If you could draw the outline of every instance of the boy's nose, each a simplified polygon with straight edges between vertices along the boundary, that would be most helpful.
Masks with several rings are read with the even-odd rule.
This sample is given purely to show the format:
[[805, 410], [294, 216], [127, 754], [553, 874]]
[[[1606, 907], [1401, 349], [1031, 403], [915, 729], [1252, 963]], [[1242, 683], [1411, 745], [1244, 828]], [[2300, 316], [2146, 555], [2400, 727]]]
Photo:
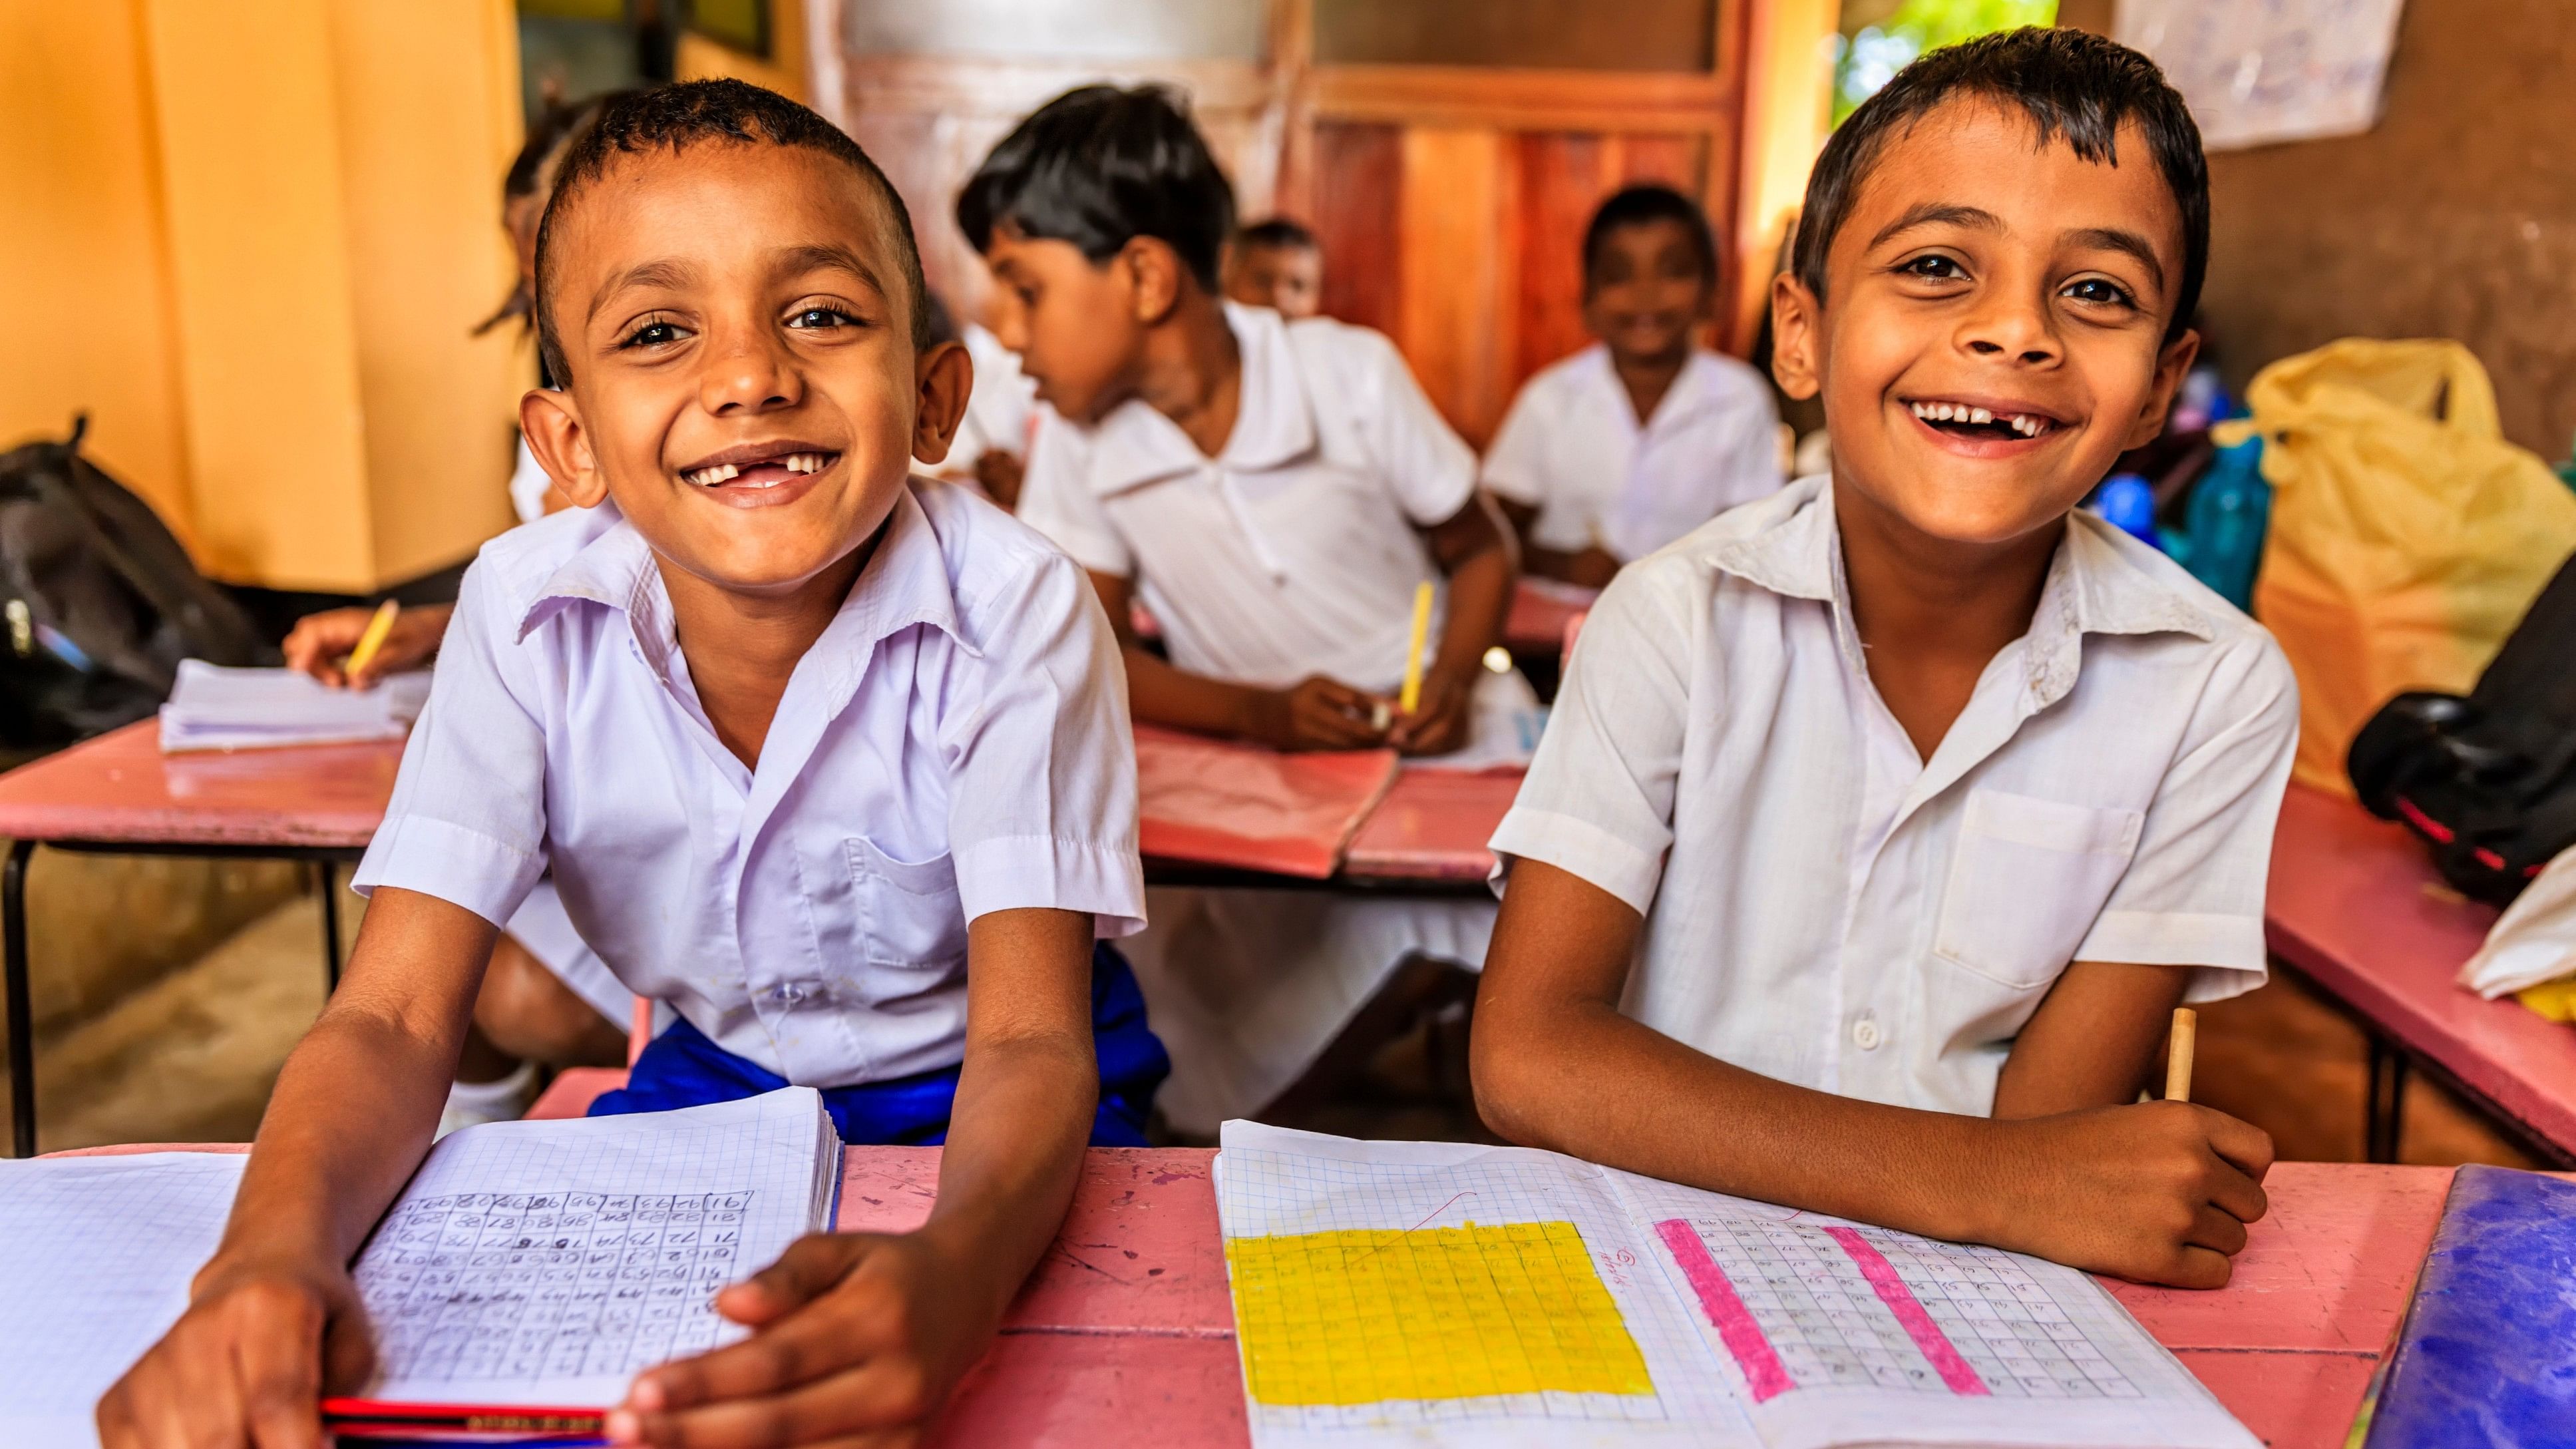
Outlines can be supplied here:
[[2044, 365], [2057, 359], [2062, 350], [2046, 308], [1999, 298], [1969, 317], [1960, 334], [1964, 349], [1984, 359], [2009, 359], [2023, 365]]
[[701, 380], [701, 406], [718, 416], [762, 412], [796, 403], [801, 391], [801, 378], [781, 349], [758, 336], [749, 336], [730, 346], [711, 349]]

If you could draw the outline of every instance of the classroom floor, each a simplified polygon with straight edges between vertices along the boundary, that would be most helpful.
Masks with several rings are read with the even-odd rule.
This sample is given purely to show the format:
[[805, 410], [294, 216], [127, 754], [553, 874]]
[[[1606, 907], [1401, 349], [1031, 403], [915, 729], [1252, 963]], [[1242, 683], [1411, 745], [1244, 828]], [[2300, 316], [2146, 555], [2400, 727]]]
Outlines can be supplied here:
[[[40, 1053], [40, 1140], [46, 1150], [119, 1142], [244, 1140], [252, 1133], [283, 1057], [322, 1005], [318, 903], [306, 893], [262, 916], [193, 962], [44, 1041]], [[2255, 993], [2202, 1009], [2196, 1098], [2266, 1128], [2284, 1160], [2357, 1161], [2362, 1156], [2363, 1034], [2336, 1009], [2286, 973]], [[1466, 1020], [1455, 1010], [1395, 1039], [1332, 1093], [1274, 1119], [1283, 1125], [1348, 1136], [1424, 1140], [1495, 1141], [1474, 1114], [1465, 1085]], [[2402, 1156], [2409, 1163], [2539, 1166], [2527, 1152], [2438, 1085], [2416, 1076], [2409, 1086]], [[359, 910], [344, 912], [344, 928], [354, 934]]]

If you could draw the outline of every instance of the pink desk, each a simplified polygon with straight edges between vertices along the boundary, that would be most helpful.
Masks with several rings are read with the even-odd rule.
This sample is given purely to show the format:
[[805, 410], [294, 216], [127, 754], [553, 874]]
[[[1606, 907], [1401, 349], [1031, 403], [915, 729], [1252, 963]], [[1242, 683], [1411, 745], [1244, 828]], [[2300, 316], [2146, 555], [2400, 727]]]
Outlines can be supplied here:
[[[1068, 1449], [1135, 1442], [1147, 1427], [1161, 1449], [1239, 1449], [1249, 1443], [1242, 1384], [1207, 1150], [1091, 1150], [1063, 1231], [1009, 1311], [997, 1343], [963, 1381], [930, 1442], [940, 1446], [1025, 1446]], [[2449, 1186], [2449, 1168], [2283, 1163], [2267, 1178], [2272, 1210], [2255, 1228], [2227, 1289], [2201, 1293], [2108, 1284], [2143, 1325], [2272, 1449], [2336, 1449], [2373, 1373], [2392, 1345]], [[937, 1188], [938, 1148], [858, 1148], [846, 1152], [839, 1227], [855, 1231], [904, 1231], [925, 1219]]]
[[1378, 879], [1465, 882], [1482, 889], [1495, 862], [1486, 845], [1519, 791], [1524, 772], [1514, 769], [1473, 774], [1420, 770], [1406, 770], [1354, 835], [1343, 866], [1347, 874]]
[[1553, 661], [1565, 648], [1567, 624], [1596, 600], [1600, 591], [1544, 579], [1524, 577], [1517, 581], [1515, 596], [1504, 627], [1504, 645], [1515, 654], [1539, 655]]
[[2410, 1060], [2440, 1074], [2549, 1158], [2576, 1164], [2576, 1029], [2547, 1021], [2510, 1000], [2486, 1001], [2455, 983], [2456, 971], [2476, 949], [2497, 915], [2493, 908], [2463, 900], [2443, 889], [2421, 847], [2398, 826], [2374, 819], [2353, 802], [2293, 785], [2285, 799], [2274, 851], [2266, 914], [2270, 951], [2356, 1014], [2372, 1038], [2368, 1141], [2373, 1160], [2392, 1160], [2397, 1146], [2406, 1068]]
[[13, 840], [0, 880], [0, 936], [4, 936], [15, 1156], [35, 1151], [35, 1095], [24, 902], [24, 871], [37, 843], [67, 850], [297, 859], [315, 863], [323, 904], [326, 970], [335, 985], [339, 968], [338, 904], [331, 865], [362, 853], [388, 802], [401, 753], [399, 743], [163, 756], [158, 749], [156, 724], [148, 719], [0, 775], [0, 834]]

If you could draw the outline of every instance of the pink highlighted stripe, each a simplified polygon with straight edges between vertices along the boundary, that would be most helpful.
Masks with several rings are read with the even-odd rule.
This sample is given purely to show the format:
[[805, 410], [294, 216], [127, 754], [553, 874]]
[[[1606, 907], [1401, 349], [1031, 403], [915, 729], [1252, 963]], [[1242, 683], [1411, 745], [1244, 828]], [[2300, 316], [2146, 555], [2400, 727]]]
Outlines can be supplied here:
[[1677, 1219], [1655, 1223], [1656, 1233], [1673, 1256], [1718, 1335], [1739, 1365], [1756, 1402], [1763, 1402], [1795, 1386], [1777, 1352], [1689, 1222]]
[[1830, 1227], [1823, 1230], [1841, 1246], [1952, 1392], [1961, 1395], [1988, 1395], [1992, 1391], [1931, 1318], [1884, 1255], [1852, 1228]]

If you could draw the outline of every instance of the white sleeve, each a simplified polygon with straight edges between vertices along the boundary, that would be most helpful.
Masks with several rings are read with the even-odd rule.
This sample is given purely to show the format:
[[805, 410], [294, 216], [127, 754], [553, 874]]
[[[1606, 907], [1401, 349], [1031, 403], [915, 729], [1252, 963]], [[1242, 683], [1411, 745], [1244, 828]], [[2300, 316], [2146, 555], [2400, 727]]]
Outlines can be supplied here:
[[2265, 634], [2235, 646], [2213, 671], [2194, 718], [2148, 809], [2131, 863], [2074, 957], [2079, 960], [2199, 967], [2186, 999], [2217, 1000], [2252, 989], [2266, 978], [2264, 907], [2274, 829], [2298, 742], [2297, 684], [2278, 646]]
[[1514, 398], [1482, 462], [1482, 485], [1496, 496], [1535, 508], [1545, 505], [1549, 480], [1545, 452], [1549, 410], [1541, 373], [1524, 384]]
[[978, 613], [1008, 622], [985, 641], [969, 694], [944, 722], [942, 744], [951, 763], [950, 846], [966, 918], [1006, 909], [1038, 907], [1090, 912], [1101, 937], [1123, 936], [1143, 928], [1145, 912], [1138, 838], [1137, 775], [1124, 672], [1115, 636], [1089, 581], [1069, 560], [1051, 555], [1014, 575]]
[[1631, 567], [1617, 576], [1589, 613], [1525, 782], [1489, 845], [1501, 859], [1496, 875], [1499, 884], [1515, 858], [1544, 862], [1584, 879], [1644, 914], [1652, 904], [1673, 832], [1674, 799], [1689, 710], [1689, 658], [1695, 636], [1671, 571]]
[[545, 736], [529, 652], [518, 643], [518, 618], [486, 563], [469, 567], [440, 650], [429, 699], [411, 732], [389, 806], [351, 883], [362, 895], [386, 885], [437, 896], [500, 926], [513, 915], [545, 868]]
[[1050, 410], [1042, 413], [1026, 460], [1017, 517], [1044, 535], [1087, 570], [1116, 577], [1134, 576], [1134, 557], [1090, 486], [1090, 446], [1081, 429]]
[[1366, 399], [1360, 410], [1365, 443], [1408, 519], [1426, 528], [1446, 521], [1466, 506], [1476, 487], [1476, 457], [1431, 403], [1395, 345], [1381, 334], [1362, 328], [1344, 327], [1353, 361], [1352, 376], [1344, 385], [1346, 394]]
[[1728, 476], [1722, 496], [1728, 500], [1727, 507], [1773, 495], [1787, 482], [1782, 467], [1778, 407], [1766, 387], [1749, 396], [1740, 412], [1738, 430], [1728, 457], [1721, 464]]

